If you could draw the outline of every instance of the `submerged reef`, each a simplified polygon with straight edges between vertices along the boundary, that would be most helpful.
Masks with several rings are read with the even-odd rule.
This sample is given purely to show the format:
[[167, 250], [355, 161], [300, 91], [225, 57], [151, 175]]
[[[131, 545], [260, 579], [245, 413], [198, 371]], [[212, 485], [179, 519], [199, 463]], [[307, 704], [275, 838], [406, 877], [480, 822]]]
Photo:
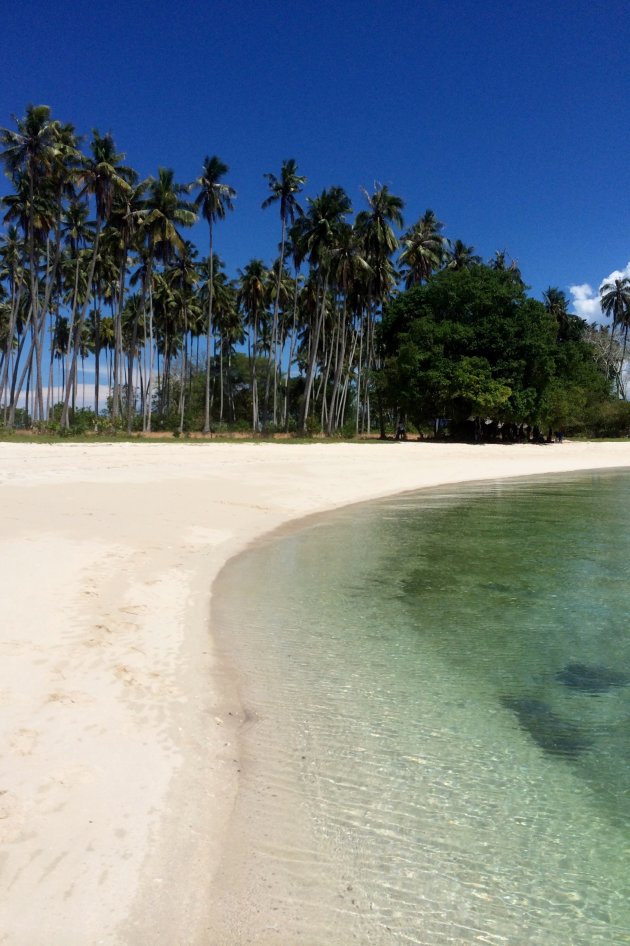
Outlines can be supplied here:
[[591, 742], [577, 725], [557, 715], [546, 702], [531, 698], [518, 698], [506, 696], [501, 699], [502, 705], [509, 709], [516, 715], [519, 725], [529, 734], [536, 744], [546, 752], [569, 757], [576, 757], [591, 747]]
[[630, 683], [630, 678], [622, 673], [602, 666], [573, 662], [568, 664], [556, 674], [556, 680], [570, 688], [596, 694], [605, 692], [611, 688], [625, 686]]

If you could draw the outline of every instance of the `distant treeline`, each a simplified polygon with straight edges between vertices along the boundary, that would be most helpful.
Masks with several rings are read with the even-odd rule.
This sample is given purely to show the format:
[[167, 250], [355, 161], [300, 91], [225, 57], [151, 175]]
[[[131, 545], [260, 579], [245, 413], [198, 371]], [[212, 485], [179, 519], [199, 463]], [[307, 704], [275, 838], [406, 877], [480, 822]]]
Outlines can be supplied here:
[[[464, 436], [516, 438], [550, 429], [596, 433], [626, 433], [629, 422], [622, 377], [630, 298], [628, 279], [603, 288], [602, 303], [612, 320], [611, 332], [570, 316], [564, 293], [550, 287], [541, 302], [528, 298], [517, 265], [503, 252], [484, 264], [469, 245], [443, 236], [443, 225], [431, 210], [405, 229], [402, 198], [377, 183], [356, 214], [344, 189], [333, 186], [301, 201], [305, 181], [293, 159], [284, 161], [278, 175], [268, 172], [262, 208], [275, 207], [279, 217], [278, 244], [268, 262], [254, 258], [231, 280], [219, 255], [220, 223], [232, 209], [236, 191], [225, 181], [230, 169], [216, 156], [206, 158], [195, 182], [178, 182], [168, 167], [144, 181], [126, 164], [111, 135], [94, 131], [85, 151], [72, 125], [53, 118], [47, 105], [29, 106], [13, 128], [0, 129], [1, 158], [12, 187], [2, 201], [4, 229], [0, 237], [0, 420], [6, 428], [29, 424], [40, 428], [205, 431], [227, 428], [352, 435], [412, 426], [418, 431]], [[200, 217], [207, 223], [208, 240], [201, 254], [184, 233]], [[87, 358], [96, 371], [87, 396], [81, 374]]]

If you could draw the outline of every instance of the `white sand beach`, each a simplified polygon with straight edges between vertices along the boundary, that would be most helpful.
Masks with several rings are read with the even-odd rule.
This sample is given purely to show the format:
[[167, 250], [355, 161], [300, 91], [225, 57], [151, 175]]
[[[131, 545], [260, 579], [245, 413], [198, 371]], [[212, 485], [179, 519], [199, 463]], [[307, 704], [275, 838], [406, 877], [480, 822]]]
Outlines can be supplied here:
[[238, 786], [239, 683], [214, 647], [211, 623], [211, 585], [225, 562], [261, 535], [300, 517], [356, 502], [435, 485], [585, 469], [630, 467], [630, 443], [494, 446], [393, 442], [361, 444], [24, 444], [0, 443], [1, 546], [0, 594], [4, 609], [0, 639], [0, 852], [0, 944], [11, 946], [164, 946], [205, 944], [210, 904], [207, 892], [221, 856], [222, 842]]

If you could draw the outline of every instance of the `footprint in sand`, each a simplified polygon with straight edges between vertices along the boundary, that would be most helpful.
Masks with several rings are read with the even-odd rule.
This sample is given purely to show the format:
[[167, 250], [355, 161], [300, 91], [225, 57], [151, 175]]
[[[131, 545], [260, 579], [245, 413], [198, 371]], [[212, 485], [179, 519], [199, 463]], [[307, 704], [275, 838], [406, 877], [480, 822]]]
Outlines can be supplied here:
[[161, 673], [154, 671], [148, 671], [123, 665], [119, 665], [114, 668], [114, 675], [127, 687], [143, 697], [179, 698], [180, 694], [176, 686], [168, 682]]
[[46, 701], [48, 703], [59, 703], [64, 705], [94, 702], [94, 698], [82, 691], [72, 691], [66, 692], [56, 691], [49, 694]]
[[30, 654], [34, 649], [42, 649], [34, 647], [30, 641], [8, 640], [0, 642], [0, 656], [19, 656], [26, 653]]
[[14, 753], [25, 756], [32, 754], [33, 750], [37, 743], [39, 736], [37, 731], [29, 729], [20, 729], [13, 733], [9, 737], [9, 744], [10, 748]]
[[82, 643], [84, 647], [92, 648], [99, 647], [109, 647], [111, 646], [110, 642], [105, 640], [93, 638], [86, 639]]
[[5, 844], [16, 840], [20, 837], [25, 820], [24, 812], [17, 797], [12, 793], [5, 789], [0, 789], [0, 843]]

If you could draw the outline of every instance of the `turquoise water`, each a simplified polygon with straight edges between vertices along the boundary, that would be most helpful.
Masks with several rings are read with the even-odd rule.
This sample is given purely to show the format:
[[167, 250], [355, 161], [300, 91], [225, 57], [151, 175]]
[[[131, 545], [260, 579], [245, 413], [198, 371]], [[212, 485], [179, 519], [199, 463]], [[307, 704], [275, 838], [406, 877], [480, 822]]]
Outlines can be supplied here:
[[610, 473], [429, 491], [343, 510], [268, 539], [228, 565], [217, 584], [217, 614], [223, 649], [237, 671], [247, 721], [240, 736], [241, 783], [224, 862], [211, 891], [217, 919], [212, 942], [326, 946], [351, 944], [485, 944], [580, 946], [630, 943], [630, 473]]

